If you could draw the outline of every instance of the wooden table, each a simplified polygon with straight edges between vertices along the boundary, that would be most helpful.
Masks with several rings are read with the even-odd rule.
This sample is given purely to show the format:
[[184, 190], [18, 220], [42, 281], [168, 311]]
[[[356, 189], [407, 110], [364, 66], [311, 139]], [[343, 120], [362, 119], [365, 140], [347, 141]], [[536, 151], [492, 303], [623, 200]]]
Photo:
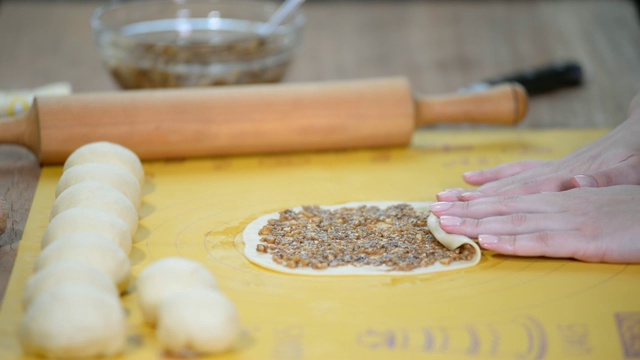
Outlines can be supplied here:
[[[610, 128], [624, 120], [628, 103], [640, 89], [640, 23], [632, 1], [614, 0], [510, 1], [420, 1], [416, 0], [358, 1], [310, 0], [304, 5], [308, 20], [303, 47], [298, 54], [286, 81], [315, 81], [401, 75], [409, 77], [416, 92], [427, 94], [445, 93], [486, 78], [565, 59], [576, 60], [582, 64], [587, 79], [583, 86], [531, 98], [529, 115], [519, 128]], [[0, 4], [0, 89], [30, 88], [57, 81], [71, 82], [75, 92], [118, 90], [102, 66], [94, 46], [88, 19], [100, 1], [32, 1], [6, 0]], [[0, 145], [0, 197], [6, 200], [9, 213], [5, 231], [0, 237], [0, 300], [4, 293], [29, 211], [40, 171], [37, 159], [28, 151], [12, 145]]]

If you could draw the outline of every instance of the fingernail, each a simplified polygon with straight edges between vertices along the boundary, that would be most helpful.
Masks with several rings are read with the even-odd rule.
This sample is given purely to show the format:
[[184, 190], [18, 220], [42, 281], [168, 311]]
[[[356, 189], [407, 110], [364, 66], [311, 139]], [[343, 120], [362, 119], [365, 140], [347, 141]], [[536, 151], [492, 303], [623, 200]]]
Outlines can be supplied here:
[[438, 195], [445, 195], [454, 194], [458, 193], [462, 191], [462, 189], [446, 189], [438, 193]]
[[494, 235], [479, 235], [478, 239], [481, 245], [483, 246], [487, 245], [491, 245], [495, 244], [499, 242], [499, 237]]
[[474, 176], [478, 174], [480, 172], [478, 171], [467, 171], [469, 172], [465, 172], [464, 171], [463, 176], [467, 177], [468, 176]]
[[578, 183], [580, 187], [595, 187], [597, 186], [596, 182], [594, 178], [588, 175], [576, 175], [575, 177], [574, 175], [574, 180]]
[[480, 192], [466, 192], [462, 194], [461, 193], [460, 198], [465, 199], [473, 199], [478, 197], [482, 195], [481, 194]]
[[436, 212], [440, 211], [444, 211], [450, 209], [452, 205], [452, 203], [448, 202], [437, 202], [430, 204], [430, 207], [431, 211], [436, 211]]
[[441, 217], [440, 218], [440, 224], [446, 226], [457, 226], [461, 225], [463, 220], [461, 218], [452, 216], [443, 216]]

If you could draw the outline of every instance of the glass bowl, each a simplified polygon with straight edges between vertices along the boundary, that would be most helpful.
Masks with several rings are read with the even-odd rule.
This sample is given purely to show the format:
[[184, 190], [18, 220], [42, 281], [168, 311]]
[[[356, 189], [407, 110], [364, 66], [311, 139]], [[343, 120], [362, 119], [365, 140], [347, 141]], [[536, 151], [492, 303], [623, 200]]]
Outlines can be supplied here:
[[126, 89], [208, 86], [278, 82], [283, 78], [294, 53], [301, 41], [305, 19], [301, 10], [296, 11], [277, 27], [270, 30], [266, 23], [280, 3], [264, 0], [137, 0], [133, 1], [111, 3], [97, 9], [91, 19], [94, 37], [104, 63], [120, 86]]

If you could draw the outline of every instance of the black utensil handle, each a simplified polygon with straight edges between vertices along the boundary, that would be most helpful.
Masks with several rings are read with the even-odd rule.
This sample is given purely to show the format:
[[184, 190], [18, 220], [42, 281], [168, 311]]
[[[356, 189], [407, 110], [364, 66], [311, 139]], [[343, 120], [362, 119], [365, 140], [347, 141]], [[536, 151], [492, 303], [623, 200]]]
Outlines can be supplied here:
[[490, 79], [484, 82], [493, 85], [506, 82], [519, 82], [526, 90], [529, 95], [541, 94], [562, 88], [581, 85], [583, 81], [583, 74], [581, 66], [574, 62], [559, 62], [542, 67], [524, 71], [497, 78]]

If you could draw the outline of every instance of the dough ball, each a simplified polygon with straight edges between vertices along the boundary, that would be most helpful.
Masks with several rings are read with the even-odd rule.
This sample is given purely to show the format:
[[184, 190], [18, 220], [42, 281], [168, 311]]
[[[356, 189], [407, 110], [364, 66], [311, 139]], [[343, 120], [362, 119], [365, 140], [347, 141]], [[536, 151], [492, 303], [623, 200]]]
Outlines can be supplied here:
[[126, 337], [126, 321], [125, 314], [118, 298], [107, 295], [102, 291], [92, 287], [77, 285], [66, 285], [42, 294], [31, 304], [21, 322], [18, 333], [18, 337], [24, 351], [29, 354], [50, 357], [56, 357], [64, 359], [115, 355], [124, 348]]
[[53, 204], [51, 214], [51, 219], [63, 211], [72, 208], [95, 208], [105, 210], [112, 213], [122, 219], [129, 227], [130, 234], [132, 235], [137, 231], [138, 223], [138, 213], [134, 206], [126, 197], [113, 187], [93, 180], [87, 180], [72, 186], [65, 190], [57, 197]]
[[79, 285], [93, 288], [115, 298], [119, 297], [118, 289], [110, 277], [93, 266], [79, 261], [66, 261], [49, 266], [30, 277], [23, 292], [23, 304], [25, 309], [29, 308], [31, 303], [42, 294], [60, 287], [71, 284]]
[[164, 299], [160, 305], [158, 315], [157, 337], [162, 347], [171, 353], [192, 352], [203, 354], [218, 353], [231, 349], [238, 339], [240, 332], [240, 326], [237, 311], [233, 303], [221, 292], [205, 288], [193, 288], [172, 295]]
[[132, 245], [132, 239], [129, 227], [122, 219], [110, 212], [95, 208], [71, 208], [61, 212], [54, 217], [47, 227], [41, 241], [42, 250], [61, 236], [76, 232], [92, 232], [101, 234], [109, 238], [115, 243], [128, 255]]
[[49, 266], [70, 261], [79, 261], [90, 265], [105, 273], [117, 286], [120, 291], [125, 291], [130, 274], [131, 266], [128, 257], [118, 246], [105, 236], [96, 233], [84, 232], [77, 232], [65, 235], [59, 238], [44, 249], [39, 255], [36, 260], [35, 267], [36, 272], [40, 271]]
[[218, 286], [214, 276], [203, 266], [199, 263], [191, 260], [177, 257], [171, 257], [154, 262], [143, 270], [140, 274], [137, 280], [138, 301], [145, 321], [150, 324], [155, 324], [157, 316], [158, 307], [161, 301], [167, 296], [192, 288], [205, 288], [217, 290]]
[[141, 191], [140, 184], [135, 176], [122, 167], [115, 164], [107, 163], [87, 163], [74, 166], [63, 173], [56, 187], [56, 198], [65, 190], [71, 186], [87, 180], [94, 180], [109, 185], [113, 187], [127, 197], [138, 210], [141, 204]]
[[65, 171], [77, 165], [89, 163], [104, 163], [102, 162], [112, 163], [123, 167], [134, 175], [138, 180], [141, 187], [145, 178], [143, 166], [138, 156], [131, 150], [121, 145], [110, 142], [101, 141], [87, 144], [78, 148], [69, 156], [65, 162], [63, 170]]

